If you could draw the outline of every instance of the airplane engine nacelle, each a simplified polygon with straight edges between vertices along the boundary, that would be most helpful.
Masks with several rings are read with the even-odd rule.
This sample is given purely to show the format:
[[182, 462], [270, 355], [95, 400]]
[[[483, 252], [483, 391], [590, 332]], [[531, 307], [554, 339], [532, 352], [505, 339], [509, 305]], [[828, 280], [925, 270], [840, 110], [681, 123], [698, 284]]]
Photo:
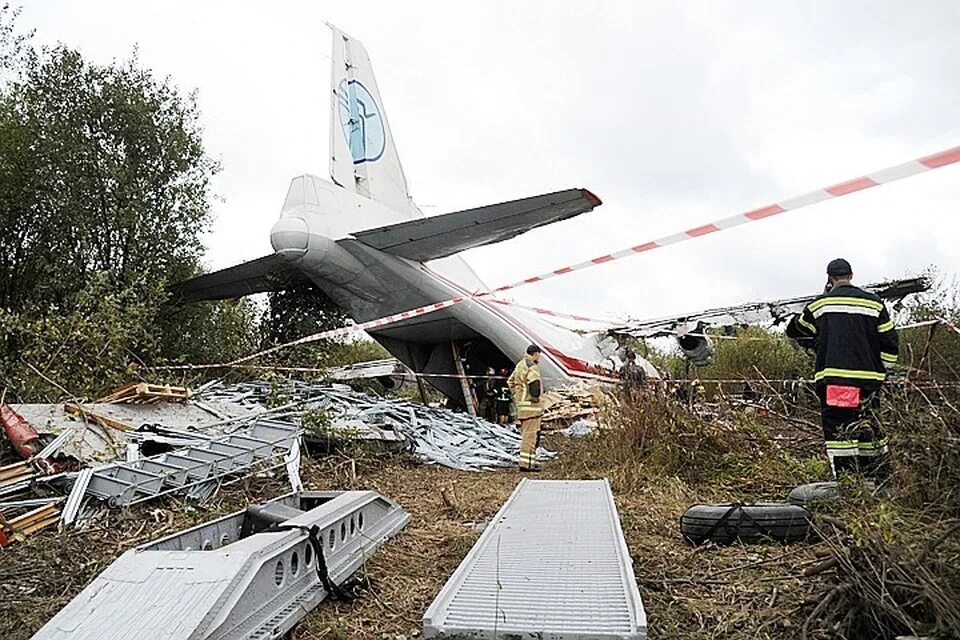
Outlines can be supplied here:
[[677, 342], [684, 356], [690, 360], [693, 365], [700, 366], [705, 366], [713, 363], [714, 351], [713, 342], [706, 336], [701, 334], [697, 335], [688, 334], [677, 336]]

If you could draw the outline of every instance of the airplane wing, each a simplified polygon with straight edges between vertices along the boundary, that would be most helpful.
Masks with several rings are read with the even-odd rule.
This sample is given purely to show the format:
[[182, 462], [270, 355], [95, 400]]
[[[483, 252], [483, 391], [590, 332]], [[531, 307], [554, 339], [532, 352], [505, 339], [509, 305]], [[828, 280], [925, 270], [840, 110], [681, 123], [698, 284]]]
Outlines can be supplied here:
[[[756, 302], [665, 318], [650, 320], [630, 321], [624, 325], [610, 329], [609, 333], [644, 338], [662, 337], [682, 334], [700, 327], [725, 327], [747, 325], [778, 325], [801, 311], [804, 306], [814, 299], [816, 295], [809, 295], [773, 301]], [[908, 295], [925, 291], [930, 288], [930, 281], [923, 277], [917, 277], [883, 282], [866, 285], [863, 288], [876, 294], [888, 302], [896, 302]]]
[[572, 217], [592, 210], [601, 203], [599, 198], [586, 189], [571, 189], [562, 191], [395, 224], [354, 233], [356, 239], [376, 249], [416, 261], [425, 261], [446, 257], [467, 249], [507, 240], [535, 228]]
[[169, 289], [175, 303], [185, 303], [206, 300], [219, 300], [240, 297], [257, 293], [283, 290], [295, 284], [308, 281], [297, 268], [277, 254], [273, 254], [218, 271], [200, 276], [172, 285]]

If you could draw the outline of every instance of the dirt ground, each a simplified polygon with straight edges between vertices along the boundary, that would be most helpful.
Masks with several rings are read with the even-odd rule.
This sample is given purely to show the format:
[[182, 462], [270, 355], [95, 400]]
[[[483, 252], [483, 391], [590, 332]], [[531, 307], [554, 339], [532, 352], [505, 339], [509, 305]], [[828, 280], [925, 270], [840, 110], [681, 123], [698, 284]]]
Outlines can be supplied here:
[[[650, 638], [781, 638], [796, 632], [815, 603], [816, 578], [803, 577], [804, 569], [818, 562], [818, 544], [690, 547], [679, 535], [678, 519], [687, 506], [702, 501], [783, 499], [791, 484], [779, 473], [780, 483], [762, 480], [763, 456], [749, 450], [721, 453], [725, 473], [692, 482], [682, 470], [676, 474], [654, 472], [616, 452], [623, 444], [605, 434], [578, 440], [548, 434], [545, 445], [561, 453], [538, 477], [575, 479], [610, 478], [648, 619]], [[493, 516], [523, 476], [512, 469], [474, 474], [420, 464], [404, 455], [383, 459], [352, 452], [307, 462], [302, 473], [308, 489], [374, 489], [400, 503], [413, 517], [403, 532], [374, 555], [353, 587], [357, 597], [351, 602], [324, 602], [300, 624], [296, 637], [302, 640], [360, 639], [395, 640], [419, 636], [424, 611], [480, 534], [478, 526]], [[43, 532], [0, 553], [0, 639], [27, 639], [125, 549], [285, 491], [283, 478], [251, 478], [224, 488], [207, 506], [186, 509], [175, 501], [138, 506], [84, 531]], [[780, 467], [785, 459], [801, 476], [819, 454], [816, 440], [786, 424], [759, 433], [757, 449]]]

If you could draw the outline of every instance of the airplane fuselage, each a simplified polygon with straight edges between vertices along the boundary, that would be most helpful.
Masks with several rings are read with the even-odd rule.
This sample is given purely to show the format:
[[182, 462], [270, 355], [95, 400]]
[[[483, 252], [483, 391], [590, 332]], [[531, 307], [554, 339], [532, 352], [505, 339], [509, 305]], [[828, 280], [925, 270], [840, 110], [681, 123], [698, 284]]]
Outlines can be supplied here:
[[[381, 251], [355, 240], [351, 234], [392, 222], [419, 217], [419, 211], [402, 212], [344, 189], [315, 176], [305, 175], [294, 179], [280, 217], [270, 235], [274, 249], [324, 291], [357, 322], [363, 322], [462, 296], [470, 296], [487, 291], [488, 287], [459, 255], [421, 263]], [[466, 357], [474, 373], [484, 373], [487, 367], [499, 369], [519, 359], [529, 344], [536, 343], [542, 348], [541, 371], [548, 384], [561, 385], [577, 379], [605, 379], [603, 372], [612, 368], [611, 354], [614, 346], [548, 323], [537, 317], [519, 317], [516, 311], [480, 297], [446, 309], [410, 319], [370, 332], [388, 351], [417, 373], [455, 375], [454, 349]], [[428, 377], [429, 382], [455, 398], [459, 382], [452, 378]], [[472, 354], [470, 345], [482, 345]], [[478, 362], [470, 362], [470, 355], [475, 355]]]

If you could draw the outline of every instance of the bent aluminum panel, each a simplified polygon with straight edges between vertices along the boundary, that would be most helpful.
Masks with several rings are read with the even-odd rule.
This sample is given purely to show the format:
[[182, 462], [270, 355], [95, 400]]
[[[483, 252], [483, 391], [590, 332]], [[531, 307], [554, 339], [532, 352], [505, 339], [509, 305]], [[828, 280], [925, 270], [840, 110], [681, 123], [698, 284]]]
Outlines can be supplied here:
[[[35, 635], [33, 640], [119, 640], [133, 637], [144, 640], [220, 640], [280, 638], [327, 595], [316, 572], [316, 557], [306, 532], [299, 529], [266, 531], [236, 540], [242, 511], [180, 533], [182, 541], [171, 537], [126, 552], [89, 585]], [[278, 499], [284, 503], [297, 499], [301, 506], [320, 505], [286, 521], [285, 525], [319, 526], [323, 531], [324, 556], [333, 583], [342, 583], [384, 542], [402, 529], [411, 517], [396, 504], [373, 491], [347, 491], [329, 499], [329, 494], [308, 492]], [[188, 548], [199, 541], [201, 549]]]
[[604, 480], [580, 481], [529, 480], [523, 479], [425, 613], [423, 620], [425, 638], [498, 638], [550, 640], [585, 640], [642, 639], [646, 637], [646, 618], [608, 481]]

